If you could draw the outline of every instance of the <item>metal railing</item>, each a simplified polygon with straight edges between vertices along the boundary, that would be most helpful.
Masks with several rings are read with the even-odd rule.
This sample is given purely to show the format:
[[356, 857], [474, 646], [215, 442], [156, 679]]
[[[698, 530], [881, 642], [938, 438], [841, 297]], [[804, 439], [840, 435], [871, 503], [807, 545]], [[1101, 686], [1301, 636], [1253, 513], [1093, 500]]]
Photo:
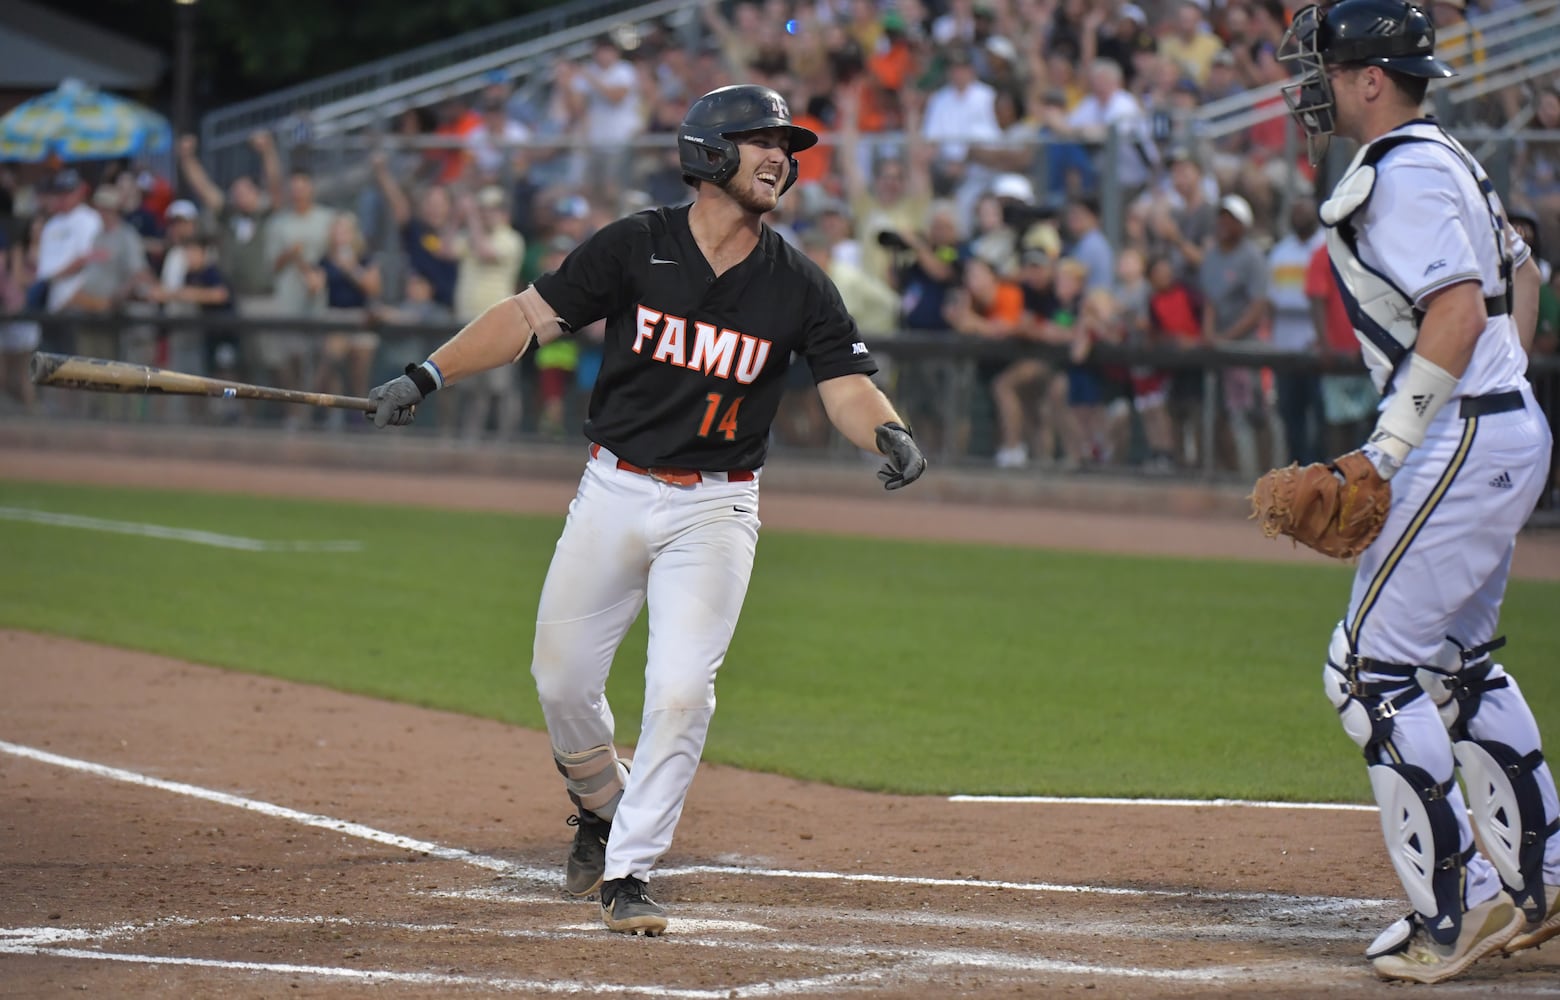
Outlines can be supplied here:
[[[1050, 378], [1063, 378], [1071, 362], [1066, 347], [1016, 340], [993, 340], [947, 333], [892, 331], [865, 335], [887, 372], [880, 381], [910, 419], [920, 419], [929, 452], [941, 465], [989, 465], [995, 448], [995, 414], [986, 397], [992, 375], [1006, 362], [1038, 358], [1050, 366]], [[225, 332], [236, 336], [245, 358], [253, 338], [281, 330], [323, 339], [327, 334], [374, 332], [382, 338], [369, 379], [376, 383], [396, 376], [407, 359], [422, 356], [448, 337], [455, 324], [376, 321], [371, 313], [348, 320], [325, 318], [249, 317], [233, 314], [169, 317], [130, 312], [115, 314], [0, 314], [0, 323], [37, 322], [43, 327], [42, 350], [68, 354], [85, 330], [111, 333], [114, 357], [146, 364], [157, 334], [199, 338]], [[1196, 373], [1183, 406], [1185, 435], [1196, 438], [1175, 475], [1211, 482], [1240, 481], [1248, 472], [1220, 461], [1220, 438], [1232, 428], [1221, 389], [1221, 373], [1232, 369], [1351, 378], [1373, 396], [1358, 358], [1279, 351], [1265, 345], [1178, 348], [1133, 348], [1097, 344], [1083, 366], [1110, 382], [1129, 367]], [[152, 405], [144, 397], [131, 397], [135, 404], [105, 402], [105, 394], [41, 390], [45, 415], [183, 423], [222, 415], [255, 426], [276, 426], [308, 409], [294, 405], [214, 401], [183, 406]], [[420, 407], [414, 434], [452, 434], [468, 392], [489, 392], [480, 379], [436, 395]], [[1552, 425], [1560, 421], [1560, 356], [1533, 357], [1527, 374]], [[530, 356], [517, 367], [512, 389], [527, 408], [514, 440], [547, 440], [536, 416], [537, 379]], [[1142, 460], [1139, 417], [1130, 405], [1121, 409], [1133, 432], [1127, 436], [1129, 452], [1102, 468], [1132, 473]], [[777, 430], [780, 448], [853, 459], [854, 450], [835, 433], [825, 442], [797, 445]], [[590, 389], [571, 377], [566, 402], [566, 436], [577, 434]], [[1269, 457], [1278, 462], [1282, 427], [1268, 397], [1253, 432], [1273, 438]], [[1375, 417], [1368, 405], [1354, 420], [1336, 425], [1343, 449], [1356, 447]], [[225, 378], [264, 384], [264, 370], [242, 365]], [[362, 395], [368, 386], [346, 386], [347, 394]], [[1552, 490], [1540, 506], [1554, 506]]]
[[626, 24], [634, 24], [695, 9], [700, 0], [660, 0], [649, 5], [638, 0], [576, 0], [444, 40], [210, 112], [201, 119], [201, 138], [210, 171], [221, 181], [241, 172], [247, 136], [256, 129], [273, 129], [306, 115], [310, 127], [334, 130], [338, 119], [352, 114], [358, 127], [393, 112], [385, 106], [398, 100], [410, 104], [432, 103], [453, 93], [468, 93], [481, 88], [483, 73], [501, 69], [511, 76], [526, 74], [525, 61], [551, 53]]

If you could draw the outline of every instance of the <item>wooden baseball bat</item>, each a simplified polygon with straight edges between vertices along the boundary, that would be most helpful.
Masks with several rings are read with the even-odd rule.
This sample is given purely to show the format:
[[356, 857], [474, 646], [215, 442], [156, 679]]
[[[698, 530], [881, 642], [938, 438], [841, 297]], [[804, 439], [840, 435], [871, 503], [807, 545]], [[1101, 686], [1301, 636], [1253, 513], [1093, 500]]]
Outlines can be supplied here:
[[133, 394], [164, 394], [264, 400], [367, 412], [373, 412], [377, 405], [366, 398], [277, 388], [234, 382], [142, 365], [96, 358], [36, 352], [29, 363], [34, 384], [60, 388]]

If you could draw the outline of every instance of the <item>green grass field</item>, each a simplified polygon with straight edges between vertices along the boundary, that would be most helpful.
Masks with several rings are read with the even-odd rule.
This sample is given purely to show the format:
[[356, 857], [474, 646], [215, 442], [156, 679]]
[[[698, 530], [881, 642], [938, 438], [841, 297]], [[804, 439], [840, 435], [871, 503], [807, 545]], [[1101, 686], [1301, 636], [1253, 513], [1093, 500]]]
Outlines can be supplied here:
[[[1217, 797], [1368, 801], [1361, 759], [1321, 693], [1319, 661], [1348, 594], [1348, 569], [1125, 557], [979, 546], [832, 538], [765, 530], [742, 623], [720, 679], [707, 759], [848, 786], [905, 792]], [[160, 492], [0, 483], [0, 506], [157, 524], [272, 540], [358, 539], [364, 549], [349, 553], [244, 552], [0, 519], [0, 626], [52, 633], [541, 727], [528, 669], [534, 605], [562, 519]], [[1560, 731], [1559, 584], [1514, 582], [1506, 600], [1507, 657], [1551, 739]], [[637, 737], [645, 633], [642, 617], [622, 649], [609, 690], [625, 745]]]

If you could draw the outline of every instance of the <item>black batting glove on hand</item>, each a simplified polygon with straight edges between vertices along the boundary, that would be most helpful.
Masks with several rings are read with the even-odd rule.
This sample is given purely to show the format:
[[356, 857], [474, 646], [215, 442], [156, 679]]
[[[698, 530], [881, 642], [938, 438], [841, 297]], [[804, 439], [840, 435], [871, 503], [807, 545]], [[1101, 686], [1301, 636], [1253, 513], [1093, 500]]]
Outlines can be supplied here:
[[898, 423], [886, 423], [876, 427], [876, 443], [879, 451], [887, 457], [887, 461], [877, 474], [887, 490], [896, 490], [913, 482], [921, 476], [926, 467], [926, 460], [907, 429]]
[[438, 388], [437, 381], [424, 365], [408, 365], [405, 374], [370, 390], [367, 398], [378, 405], [372, 413], [365, 414], [379, 429], [389, 425], [402, 426], [412, 423], [415, 417], [416, 405]]

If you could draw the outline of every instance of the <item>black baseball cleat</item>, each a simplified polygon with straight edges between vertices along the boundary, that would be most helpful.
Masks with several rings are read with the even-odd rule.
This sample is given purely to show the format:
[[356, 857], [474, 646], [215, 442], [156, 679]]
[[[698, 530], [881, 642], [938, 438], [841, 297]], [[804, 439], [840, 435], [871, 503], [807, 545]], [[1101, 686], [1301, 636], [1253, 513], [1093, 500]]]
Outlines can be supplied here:
[[604, 872], [606, 846], [612, 823], [587, 810], [581, 809], [578, 814], [569, 816], [566, 822], [576, 828], [566, 867], [565, 888], [569, 894], [579, 897], [589, 896], [601, 887]]
[[668, 924], [667, 911], [648, 896], [646, 883], [632, 876], [607, 881], [601, 884], [601, 906], [603, 920], [608, 929], [615, 932], [633, 934], [642, 932], [648, 937], [658, 936], [664, 932]]

